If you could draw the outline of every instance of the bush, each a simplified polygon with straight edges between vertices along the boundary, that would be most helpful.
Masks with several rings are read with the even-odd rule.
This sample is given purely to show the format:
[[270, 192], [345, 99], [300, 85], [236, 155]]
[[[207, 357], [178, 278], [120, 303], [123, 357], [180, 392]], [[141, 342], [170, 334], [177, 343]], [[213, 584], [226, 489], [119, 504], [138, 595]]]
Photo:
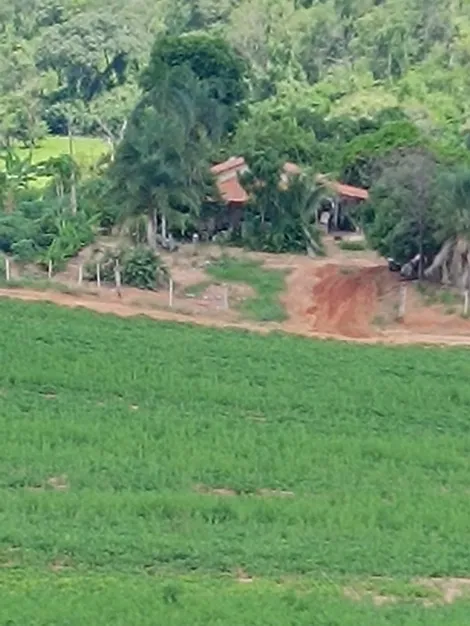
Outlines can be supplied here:
[[6, 253], [10, 253], [14, 244], [23, 240], [30, 240], [34, 235], [36, 230], [35, 225], [32, 221], [27, 219], [19, 212], [16, 212], [12, 214], [6, 214], [0, 215], [0, 250]]
[[142, 245], [126, 251], [122, 256], [122, 279], [124, 284], [137, 287], [141, 289], [153, 290], [165, 283], [167, 278], [167, 271], [158, 255], [148, 247]]
[[[106, 283], [114, 284], [115, 280], [115, 269], [116, 263], [118, 260], [121, 270], [121, 276], [122, 284], [148, 290], [154, 290], [166, 283], [168, 279], [168, 272], [157, 253], [146, 246], [141, 245], [134, 248], [130, 248], [117, 250], [108, 250], [104, 255], [100, 261], [100, 268], [101, 280]], [[89, 263], [85, 269], [85, 274], [88, 280], [96, 281], [96, 263]]]
[[27, 263], [31, 263], [35, 261], [38, 252], [33, 240], [29, 239], [23, 239], [19, 241], [14, 243], [13, 243], [11, 247], [11, 251], [18, 262], [26, 264]]

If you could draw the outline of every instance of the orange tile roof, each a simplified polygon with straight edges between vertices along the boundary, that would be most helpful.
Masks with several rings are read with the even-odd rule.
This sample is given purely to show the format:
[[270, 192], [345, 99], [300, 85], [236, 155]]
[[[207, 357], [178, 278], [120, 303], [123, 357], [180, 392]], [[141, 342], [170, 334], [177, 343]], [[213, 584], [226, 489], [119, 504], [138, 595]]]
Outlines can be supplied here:
[[[227, 160], [211, 167], [211, 172], [216, 178], [216, 183], [220, 194], [226, 202], [243, 203], [248, 200], [248, 195], [240, 183], [238, 177], [237, 173], [247, 167], [246, 163], [243, 157], [231, 157]], [[322, 183], [340, 196], [345, 197], [363, 200], [367, 200], [369, 195], [367, 190], [333, 181], [329, 180], [324, 175], [319, 175], [316, 180]], [[283, 169], [286, 174], [300, 174], [302, 170], [298, 165], [290, 162], [286, 162]], [[231, 174], [226, 180], [221, 176]]]
[[225, 180], [216, 180], [217, 187], [221, 196], [226, 202], [239, 203], [245, 203], [248, 199], [248, 195], [247, 193], [240, 183], [237, 176], [235, 176]]
[[230, 157], [229, 159], [221, 163], [215, 165], [211, 167], [211, 173], [215, 175], [219, 175], [230, 171], [243, 168], [245, 165], [245, 161], [243, 157]]
[[286, 173], [295, 174], [300, 174], [302, 170], [299, 166], [295, 164], [290, 162], [286, 162], [283, 169]]
[[339, 196], [354, 198], [363, 200], [367, 200], [369, 196], [368, 191], [365, 189], [352, 186], [332, 181], [329, 185]]
[[369, 196], [368, 191], [365, 189], [344, 184], [340, 183], [336, 181], [330, 180], [324, 175], [318, 175], [316, 178], [317, 181], [333, 191], [340, 196], [364, 200], [367, 200]]

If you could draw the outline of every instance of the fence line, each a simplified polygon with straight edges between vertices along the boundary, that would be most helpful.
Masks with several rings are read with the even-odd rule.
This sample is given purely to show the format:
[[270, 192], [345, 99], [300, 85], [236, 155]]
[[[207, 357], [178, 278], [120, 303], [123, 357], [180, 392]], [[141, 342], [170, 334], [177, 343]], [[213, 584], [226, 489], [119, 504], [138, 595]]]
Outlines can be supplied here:
[[[23, 287], [33, 289], [43, 290], [50, 287], [66, 293], [68, 289], [72, 290], [74, 285], [86, 295], [88, 289], [98, 288], [94, 295], [109, 293], [113, 289], [120, 299], [125, 295], [122, 282], [122, 269], [118, 262], [114, 267], [111, 280], [103, 280], [103, 266], [99, 262], [95, 264], [96, 275], [88, 278], [87, 266], [83, 263], [78, 264], [72, 272], [72, 277], [68, 273], [65, 280], [61, 281], [61, 274], [56, 269], [52, 260], [48, 260], [45, 271], [42, 275], [28, 270], [5, 255], [0, 255], [0, 280], [10, 283], [12, 287]], [[230, 308], [230, 288], [227, 283], [221, 284], [214, 290], [212, 286], [208, 293], [200, 293], [191, 295], [188, 288], [177, 289], [174, 279], [170, 278], [167, 285], [166, 289], [159, 289], [154, 292], [142, 290], [142, 296], [146, 295], [145, 305], [148, 301], [149, 296], [154, 293], [158, 306], [167, 307], [174, 309], [178, 307], [191, 313], [228, 312]], [[167, 297], [166, 302], [164, 295], [166, 290]]]

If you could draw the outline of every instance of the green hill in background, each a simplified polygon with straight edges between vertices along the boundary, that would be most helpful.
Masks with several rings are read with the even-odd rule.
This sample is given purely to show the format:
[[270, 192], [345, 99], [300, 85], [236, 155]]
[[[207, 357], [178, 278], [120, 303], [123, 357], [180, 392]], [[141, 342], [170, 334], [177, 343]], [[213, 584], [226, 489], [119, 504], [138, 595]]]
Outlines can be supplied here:
[[398, 107], [428, 133], [466, 134], [469, 117], [470, 83], [467, 69], [470, 58], [470, 3], [466, 0], [255, 0], [196, 0], [192, 2], [160, 0], [79, 0], [64, 0], [60, 3], [47, 0], [12, 0], [0, 8], [0, 132], [18, 131], [18, 127], [34, 129], [45, 123], [53, 133], [64, 132], [66, 104], [75, 106], [80, 131], [84, 134], [118, 124], [135, 103], [137, 78], [157, 34], [174, 34], [202, 30], [223, 36], [243, 54], [252, 68], [252, 96], [255, 101], [293, 87], [299, 102], [332, 115], [358, 116], [375, 113], [383, 108]]

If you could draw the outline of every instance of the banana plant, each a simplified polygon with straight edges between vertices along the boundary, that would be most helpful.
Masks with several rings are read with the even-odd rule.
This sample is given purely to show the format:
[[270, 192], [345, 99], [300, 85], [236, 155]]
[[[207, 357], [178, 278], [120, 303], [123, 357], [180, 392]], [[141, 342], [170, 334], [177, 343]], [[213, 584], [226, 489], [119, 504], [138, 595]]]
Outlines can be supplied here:
[[0, 165], [0, 197], [2, 205], [7, 213], [12, 213], [15, 209], [20, 192], [28, 188], [29, 184], [37, 178], [37, 168], [32, 162], [32, 151], [29, 151], [26, 157], [21, 157], [19, 153], [10, 147], [6, 147], [0, 154], [0, 159], [3, 163], [3, 167]]

